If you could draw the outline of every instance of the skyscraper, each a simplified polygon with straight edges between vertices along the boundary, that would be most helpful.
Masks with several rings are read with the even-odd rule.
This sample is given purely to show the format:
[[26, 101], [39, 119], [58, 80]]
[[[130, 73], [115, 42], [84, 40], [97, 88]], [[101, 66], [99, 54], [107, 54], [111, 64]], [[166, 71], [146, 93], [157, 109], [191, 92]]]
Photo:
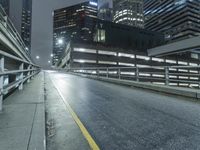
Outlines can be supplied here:
[[150, 30], [155, 31], [161, 32], [165, 34], [165, 39], [169, 42], [176, 41], [184, 39], [195, 36], [200, 35], [200, 0], [149, 0], [145, 0], [144, 3], [145, 24], [145, 28]]
[[95, 1], [90, 1], [82, 3], [76, 5], [56, 10], [54, 12], [53, 19], [54, 17], [53, 34], [53, 61], [52, 59], [53, 66], [59, 60], [63, 53], [66, 46], [66, 43], [72, 39], [76, 40], [77, 39], [85, 41], [91, 40], [92, 36], [90, 22], [88, 19], [87, 22], [84, 18], [87, 16], [91, 18], [97, 18], [97, 2]]
[[98, 0], [98, 18], [102, 20], [111, 21], [112, 21], [113, 10], [112, 9], [113, 5], [111, 0]]
[[18, 31], [20, 33], [23, 40], [28, 49], [30, 49], [31, 45], [31, 25], [32, 7], [32, 0], [0, 0], [0, 3], [8, 15], [9, 17], [12, 21], [14, 25]]
[[143, 7], [143, 0], [113, 0], [113, 21], [116, 23], [118, 23], [132, 26], [142, 28], [144, 27]]

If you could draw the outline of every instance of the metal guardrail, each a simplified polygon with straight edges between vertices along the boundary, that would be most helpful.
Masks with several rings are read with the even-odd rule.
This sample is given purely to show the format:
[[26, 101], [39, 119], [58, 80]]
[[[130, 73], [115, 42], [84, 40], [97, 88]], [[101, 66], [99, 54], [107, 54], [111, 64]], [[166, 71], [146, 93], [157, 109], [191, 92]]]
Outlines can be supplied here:
[[101, 67], [93, 68], [95, 67], [83, 68], [73, 68], [67, 69], [68, 72], [72, 72], [74, 73], [90, 75], [99, 77], [116, 78], [122, 80], [133, 80], [139, 82], [139, 81], [143, 82], [147, 82], [157, 84], [171, 86], [177, 86], [195, 88], [199, 88], [200, 86], [200, 66], [159, 66], [141, 67], [137, 66], [139, 67]]
[[0, 112], [2, 111], [2, 107], [3, 99], [4, 95], [8, 94], [8, 93], [17, 88], [20, 90], [24, 89], [23, 88], [23, 85], [26, 81], [30, 83], [30, 79], [40, 71], [40, 68], [32, 63], [32, 62], [27, 61], [10, 54], [2, 51], [0, 49]]
[[5, 40], [1, 40], [1, 44], [6, 45], [6, 40], [10, 40], [8, 41], [13, 45], [8, 49], [4, 49], [0, 50], [0, 112], [2, 111], [3, 99], [3, 97], [13, 90], [18, 88], [20, 90], [24, 89], [23, 88], [23, 84], [26, 82], [30, 82], [30, 79], [40, 71], [40, 67], [32, 63], [30, 56], [30, 54], [21, 37], [9, 18], [8, 17], [3, 9], [0, 4], [0, 27], [1, 36], [7, 39]]

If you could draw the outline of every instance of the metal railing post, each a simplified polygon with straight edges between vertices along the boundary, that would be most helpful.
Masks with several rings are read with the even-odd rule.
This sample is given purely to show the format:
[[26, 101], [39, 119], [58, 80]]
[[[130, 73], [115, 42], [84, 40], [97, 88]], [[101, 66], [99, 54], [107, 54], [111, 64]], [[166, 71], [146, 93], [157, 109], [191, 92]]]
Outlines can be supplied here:
[[135, 74], [136, 78], [136, 81], [139, 82], [139, 69], [136, 65], [136, 70]]
[[[4, 76], [2, 76], [4, 75], [0, 76], [0, 112], [2, 112], [3, 108], [3, 92], [4, 80]], [[0, 71], [3, 72], [4, 72], [4, 66], [5, 60], [4, 62], [4, 57], [1, 57], [0, 60]]]
[[165, 67], [165, 85], [169, 85], [169, 67]]
[[[21, 72], [19, 77], [21, 81], [21, 82], [18, 89], [21, 90], [23, 89], [23, 72]], [[23, 71], [24, 69], [24, 63], [21, 63], [20, 68], [19, 66], [19, 70]]]
[[121, 78], [121, 69], [119, 67], [118, 72], [118, 76], [120, 80]]
[[[30, 73], [32, 72], [28, 71], [27, 76], [30, 76], [32, 74]], [[31, 65], [29, 65], [28, 67], [29, 71], [31, 68]], [[30, 80], [30, 77], [29, 77], [27, 81], [29, 84]]]
[[109, 68], [107, 68], [106, 71], [106, 77], [109, 78]]
[[[30, 72], [31, 78], [29, 79], [33, 79], [33, 73], [35, 72], [31, 71]], [[34, 66], [31, 65], [31, 69], [34, 69]]]

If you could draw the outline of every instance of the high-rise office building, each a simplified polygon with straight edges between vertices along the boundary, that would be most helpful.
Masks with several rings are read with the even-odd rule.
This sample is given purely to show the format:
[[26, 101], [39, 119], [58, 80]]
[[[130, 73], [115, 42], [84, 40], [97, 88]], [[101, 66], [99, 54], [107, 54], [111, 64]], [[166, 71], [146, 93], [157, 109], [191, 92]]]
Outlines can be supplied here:
[[118, 23], [132, 26], [142, 28], [144, 27], [144, 23], [143, 8], [143, 0], [113, 0], [113, 21], [116, 23]]
[[8, 15], [9, 17], [12, 21], [14, 25], [18, 31], [20, 33], [23, 40], [28, 49], [30, 49], [31, 45], [31, 28], [32, 4], [32, 0], [0, 0], [0, 3]]
[[78, 37], [79, 41], [81, 39], [84, 41], [90, 41], [92, 37], [91, 35], [92, 33], [92, 27], [89, 20], [87, 22], [84, 18], [87, 16], [91, 18], [97, 18], [97, 7], [98, 5], [96, 1], [90, 1], [60, 9], [54, 11], [53, 18], [54, 18], [53, 31], [53, 61], [52, 59], [53, 66], [60, 58], [61, 57], [66, 45], [66, 43], [72, 39], [76, 40]]
[[180, 40], [188, 38], [195, 36], [200, 35], [200, 0], [144, 0], [144, 4], [145, 26], [145, 28], [154, 31], [156, 31], [164, 33], [166, 41], [171, 42]]
[[102, 20], [111, 21], [112, 21], [113, 16], [111, 15], [113, 15], [113, 11], [112, 6], [113, 8], [112, 0], [99, 0], [98, 3], [98, 18]]

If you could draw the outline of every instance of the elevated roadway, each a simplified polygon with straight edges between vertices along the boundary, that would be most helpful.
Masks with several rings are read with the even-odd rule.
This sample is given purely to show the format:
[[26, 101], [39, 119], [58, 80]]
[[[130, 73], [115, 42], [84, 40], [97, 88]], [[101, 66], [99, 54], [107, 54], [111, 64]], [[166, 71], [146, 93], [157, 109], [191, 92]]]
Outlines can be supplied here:
[[64, 101], [69, 104], [78, 117], [99, 147], [100, 149], [107, 150], [154, 150], [159, 149], [166, 150], [171, 149], [182, 150], [191, 149], [189, 150], [200, 149], [200, 106], [199, 102], [193, 101], [189, 101], [185, 98], [166, 95], [145, 90], [127, 87], [80, 77], [63, 73], [55, 72], [50, 72], [48, 75]]

